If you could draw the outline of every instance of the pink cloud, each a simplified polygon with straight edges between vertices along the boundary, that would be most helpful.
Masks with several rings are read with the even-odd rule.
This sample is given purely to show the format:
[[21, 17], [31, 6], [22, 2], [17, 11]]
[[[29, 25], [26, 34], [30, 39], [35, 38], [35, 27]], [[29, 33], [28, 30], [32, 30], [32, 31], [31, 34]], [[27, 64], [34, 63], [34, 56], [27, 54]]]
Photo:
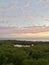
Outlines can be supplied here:
[[24, 4], [24, 7], [29, 7], [31, 2], [31, 0], [28, 1], [28, 2]]
[[[49, 32], [49, 26], [46, 27], [42, 26], [31, 26], [29, 27], [23, 27], [25, 28], [17, 27], [0, 27], [0, 37], [11, 37], [15, 36], [13, 37], [18, 37], [20, 34], [20, 36], [23, 35], [25, 36], [25, 33], [27, 35], [32, 34], [33, 34], [33, 35], [37, 33], [38, 34], [39, 33], [48, 32]], [[47, 33], [45, 33], [45, 34], [46, 34]], [[14, 35], [13, 36], [13, 34], [14, 34]], [[17, 36], [17, 34], [18, 34], [18, 35]], [[11, 35], [12, 36], [10, 36], [10, 35]]]
[[49, 21], [49, 17], [47, 16], [39, 16], [42, 18], [46, 20], [47, 21]]
[[27, 17], [31, 20], [35, 20], [35, 17], [31, 16], [29, 16]]
[[34, 26], [30, 27], [26, 27], [20, 32], [27, 33], [33, 33], [44, 32], [49, 31], [49, 25], [48, 27], [40, 26]]
[[49, 31], [49, 26], [46, 27], [42, 26], [33, 26], [29, 27], [25, 27], [23, 28], [15, 27], [3, 27], [5, 28], [1, 27], [0, 30], [0, 35], [1, 33], [4, 34], [8, 33], [6, 34], [17, 33], [15, 34], [20, 33], [36, 33]]
[[35, 4], [38, 5], [40, 4], [42, 0], [36, 0]]

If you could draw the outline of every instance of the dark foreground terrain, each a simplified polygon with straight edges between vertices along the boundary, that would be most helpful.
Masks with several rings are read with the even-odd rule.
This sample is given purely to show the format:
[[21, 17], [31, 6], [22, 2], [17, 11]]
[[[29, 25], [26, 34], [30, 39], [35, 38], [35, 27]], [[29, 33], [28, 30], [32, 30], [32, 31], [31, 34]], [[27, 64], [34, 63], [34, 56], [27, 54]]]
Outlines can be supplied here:
[[[0, 65], [49, 65], [49, 42], [35, 42], [27, 41], [23, 41], [9, 40], [0, 40]], [[24, 45], [22, 44], [26, 45], [24, 44], [30, 44], [30, 47], [24, 47], [18, 48], [20, 47], [14, 47], [14, 44], [19, 44]], [[34, 46], [31, 46], [31, 44], [34, 44]]]

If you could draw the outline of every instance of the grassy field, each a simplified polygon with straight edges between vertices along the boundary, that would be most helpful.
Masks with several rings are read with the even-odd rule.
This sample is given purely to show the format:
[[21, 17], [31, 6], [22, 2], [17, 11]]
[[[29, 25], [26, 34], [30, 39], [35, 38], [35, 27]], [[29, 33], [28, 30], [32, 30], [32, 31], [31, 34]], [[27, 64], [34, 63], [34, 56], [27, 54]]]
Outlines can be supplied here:
[[[49, 65], [49, 42], [39, 42], [35, 41], [37, 42], [28, 41], [24, 41], [10, 40], [0, 40], [0, 65]], [[15, 47], [13, 46], [15, 43], [23, 45], [24, 43], [24, 45], [27, 44], [34, 44], [34, 46], [27, 47], [23, 47], [19, 48], [20, 47]]]

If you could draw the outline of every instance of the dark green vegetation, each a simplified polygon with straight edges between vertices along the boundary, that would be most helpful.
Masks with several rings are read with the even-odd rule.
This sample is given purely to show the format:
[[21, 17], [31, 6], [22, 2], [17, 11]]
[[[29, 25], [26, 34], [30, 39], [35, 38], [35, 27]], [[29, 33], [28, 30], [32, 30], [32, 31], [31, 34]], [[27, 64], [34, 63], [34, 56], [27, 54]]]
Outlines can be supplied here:
[[[8, 40], [4, 41], [6, 40], [0, 40], [0, 65], [49, 65], [49, 42], [37, 42], [23, 41]], [[16, 47], [16, 48], [12, 45], [16, 43], [21, 44], [32, 44], [33, 42], [34, 46], [32, 48], [32, 46], [27, 48], [23, 47], [25, 48], [21, 47], [21, 48]]]

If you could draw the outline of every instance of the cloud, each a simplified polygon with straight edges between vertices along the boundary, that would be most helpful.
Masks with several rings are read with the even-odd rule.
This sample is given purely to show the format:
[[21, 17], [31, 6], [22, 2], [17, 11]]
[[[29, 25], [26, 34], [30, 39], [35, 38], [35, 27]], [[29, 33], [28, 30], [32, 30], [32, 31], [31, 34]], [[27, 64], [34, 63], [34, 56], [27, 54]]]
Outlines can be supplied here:
[[49, 0], [43, 0], [44, 8], [47, 10], [49, 10]]
[[42, 7], [46, 10], [44, 11], [49, 10], [49, 0], [35, 0], [35, 5], [39, 6], [40, 4], [44, 5]]
[[46, 20], [47, 21], [49, 21], [49, 16], [39, 16], [42, 18]]
[[43, 37], [48, 38], [49, 36], [49, 25], [48, 27], [44, 27], [43, 25], [43, 27], [37, 26], [33, 26], [29, 27], [25, 27], [23, 28], [17, 27], [0, 27], [0, 38], [45, 38]]
[[35, 17], [32, 16], [28, 16], [29, 19], [33, 21], [35, 20]]
[[[38, 25], [39, 22], [42, 26], [44, 23], [43, 20], [38, 18], [38, 14], [40, 16], [40, 12], [42, 13], [41, 11], [40, 12], [38, 12], [39, 11], [39, 8], [36, 8], [35, 3], [38, 5], [38, 4], [41, 4], [41, 5], [44, 3], [44, 6], [47, 5], [46, 3], [48, 3], [48, 0], [34, 0], [32, 1], [32, 0], [24, 0], [20, 2], [19, 0], [11, 0], [11, 3], [9, 2], [9, 5], [7, 0], [4, 0], [4, 2], [3, 2], [4, 4], [6, 3], [6, 5], [8, 5], [8, 6], [5, 6], [5, 5], [4, 6], [2, 5], [2, 6], [0, 6], [0, 20], [2, 23], [0, 23], [0, 26], [15, 26], [16, 27], [16, 26], [27, 26], [27, 25], [30, 26], [30, 25]], [[43, 19], [46, 19], [44, 21], [46, 21], [46, 22], [49, 21], [49, 18], [46, 17], [43, 17]], [[43, 11], [44, 11], [44, 9], [43, 10], [41, 9], [42, 7], [40, 9]], [[40, 20], [42, 20], [42, 22]], [[47, 25], [45, 22], [46, 25]], [[4, 3], [4, 2], [6, 2]], [[3, 22], [3, 21], [5, 21]], [[23, 5], [23, 6], [22, 5]], [[46, 14], [45, 14], [46, 15]], [[38, 20], [37, 19], [38, 19]], [[43, 23], [43, 24], [42, 23]], [[24, 24], [24, 25], [23, 24]]]
[[24, 4], [24, 7], [29, 7], [31, 2], [31, 0], [30, 0]]
[[32, 26], [30, 27], [23, 27], [25, 28], [17, 27], [1, 27], [0, 29], [0, 33], [4, 33], [2, 34], [6, 33], [8, 34], [9, 33], [36, 33], [49, 31], [49, 26], [46, 27], [42, 26]]
[[26, 34], [22, 33], [12, 34], [10, 34], [10, 37], [17, 38], [49, 38], [49, 32], [41, 32], [37, 33], [24, 33]]
[[42, 0], [35, 0], [35, 4], [38, 5], [40, 4]]

